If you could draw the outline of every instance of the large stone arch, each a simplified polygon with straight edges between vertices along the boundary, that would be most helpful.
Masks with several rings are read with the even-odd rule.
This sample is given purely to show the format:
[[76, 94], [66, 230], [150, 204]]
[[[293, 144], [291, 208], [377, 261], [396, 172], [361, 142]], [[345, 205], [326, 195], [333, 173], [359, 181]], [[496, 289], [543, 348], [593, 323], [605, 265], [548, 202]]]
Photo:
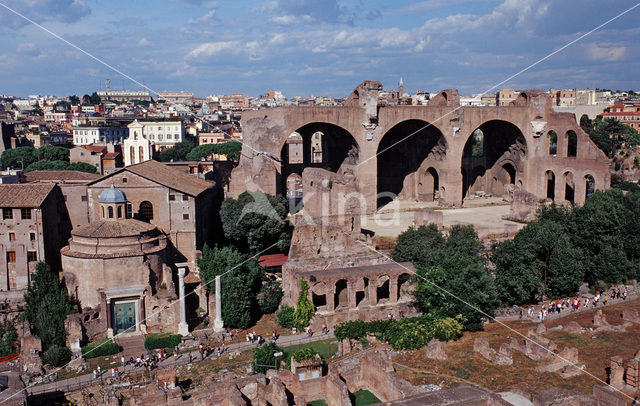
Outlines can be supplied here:
[[447, 144], [445, 137], [439, 129], [428, 122], [420, 119], [409, 119], [397, 123], [386, 132], [380, 140], [376, 151], [377, 159], [377, 178], [378, 208], [392, 200], [394, 195], [404, 199], [422, 200], [431, 201], [434, 197], [433, 185], [429, 192], [425, 193], [423, 181], [436, 182], [437, 177], [438, 187], [442, 182], [446, 162]]
[[486, 121], [469, 134], [463, 150], [461, 164], [461, 171], [463, 175], [462, 190], [463, 199], [472, 193], [481, 193], [502, 196], [518, 185], [523, 184], [526, 177], [527, 141], [521, 129], [516, 125], [508, 121], [498, 119]]
[[286, 181], [292, 173], [301, 175], [305, 167], [319, 167], [334, 172], [354, 172], [359, 161], [360, 147], [354, 136], [344, 128], [335, 124], [324, 122], [312, 122], [302, 125], [283, 139], [280, 151], [281, 168], [279, 184], [281, 193], [286, 193], [287, 189]]

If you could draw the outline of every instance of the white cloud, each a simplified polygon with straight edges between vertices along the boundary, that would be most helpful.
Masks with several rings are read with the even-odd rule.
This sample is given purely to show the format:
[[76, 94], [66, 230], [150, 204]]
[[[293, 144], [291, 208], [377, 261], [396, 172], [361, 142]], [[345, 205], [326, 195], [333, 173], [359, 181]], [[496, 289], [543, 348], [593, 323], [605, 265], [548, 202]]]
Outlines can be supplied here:
[[150, 45], [150, 41], [143, 37], [138, 41], [138, 45], [141, 46], [146, 46]]
[[596, 61], [601, 61], [614, 62], [619, 61], [625, 57], [627, 53], [627, 47], [623, 46], [615, 46], [612, 44], [603, 44], [600, 46], [595, 43], [590, 43], [583, 46], [586, 50], [587, 57], [591, 60]]
[[194, 59], [192, 58], [206, 57], [216, 55], [224, 51], [232, 50], [239, 44], [235, 41], [219, 41], [215, 42], [207, 42], [199, 45], [194, 49], [187, 54], [187, 58]]

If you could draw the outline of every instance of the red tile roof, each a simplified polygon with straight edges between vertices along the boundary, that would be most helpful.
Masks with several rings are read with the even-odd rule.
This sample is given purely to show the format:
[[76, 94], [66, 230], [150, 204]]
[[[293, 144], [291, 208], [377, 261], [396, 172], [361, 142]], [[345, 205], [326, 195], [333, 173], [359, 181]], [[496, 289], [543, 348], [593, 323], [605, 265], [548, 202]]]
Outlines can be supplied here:
[[0, 207], [9, 208], [39, 208], [55, 186], [57, 185], [50, 183], [46, 184], [12, 184], [0, 185]]
[[260, 256], [258, 260], [258, 264], [263, 267], [270, 267], [281, 266], [287, 261], [288, 257], [282, 253], [277, 254], [272, 254]]
[[23, 174], [26, 183], [39, 182], [54, 182], [58, 181], [62, 182], [69, 181], [91, 181], [100, 178], [99, 174], [70, 170], [38, 170], [29, 172]]
[[105, 152], [107, 148], [106, 146], [94, 145], [82, 145], [81, 148], [88, 150], [92, 152]]
[[105, 154], [103, 157], [103, 159], [116, 159], [120, 154], [120, 152], [112, 152]]

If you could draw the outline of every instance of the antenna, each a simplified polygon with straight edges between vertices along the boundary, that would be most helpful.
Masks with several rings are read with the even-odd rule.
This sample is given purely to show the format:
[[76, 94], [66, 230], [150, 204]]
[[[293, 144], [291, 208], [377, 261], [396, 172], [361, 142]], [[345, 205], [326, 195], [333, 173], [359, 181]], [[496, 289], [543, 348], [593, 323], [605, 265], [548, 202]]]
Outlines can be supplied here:
[[108, 77], [105, 81], [105, 90], [106, 92], [110, 92], [110, 80]]

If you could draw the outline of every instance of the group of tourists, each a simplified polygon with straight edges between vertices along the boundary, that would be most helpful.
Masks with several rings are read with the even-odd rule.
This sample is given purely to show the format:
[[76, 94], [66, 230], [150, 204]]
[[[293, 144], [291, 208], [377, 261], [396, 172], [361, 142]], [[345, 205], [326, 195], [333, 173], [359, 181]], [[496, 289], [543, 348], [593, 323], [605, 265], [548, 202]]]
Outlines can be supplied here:
[[[265, 339], [254, 331], [253, 332], [247, 333], [246, 336], [246, 342], [255, 343], [259, 346], [261, 346], [265, 341]], [[272, 338], [273, 340], [273, 335]]]
[[[613, 288], [609, 291], [604, 292], [596, 291], [592, 301], [587, 297], [577, 297], [557, 300], [550, 302], [546, 305], [541, 305], [540, 309], [536, 312], [534, 306], [527, 308], [527, 317], [532, 320], [536, 318], [541, 321], [547, 319], [547, 317], [556, 313], [560, 314], [563, 310], [568, 309], [573, 312], [588, 308], [590, 303], [592, 307], [597, 307], [600, 302], [605, 306], [610, 299], [621, 299], [626, 300], [628, 293], [627, 287], [625, 286], [622, 288]], [[522, 308], [520, 311], [520, 319], [524, 318]]]
[[[209, 343], [205, 346], [206, 345], [201, 344], [200, 343], [199, 348], [200, 359], [203, 360], [213, 354], [214, 354], [214, 350]], [[223, 341], [221, 345], [215, 349], [215, 352], [219, 358], [225, 351], [225, 345]], [[189, 353], [189, 362], [190, 364], [192, 360], [191, 353]]]

